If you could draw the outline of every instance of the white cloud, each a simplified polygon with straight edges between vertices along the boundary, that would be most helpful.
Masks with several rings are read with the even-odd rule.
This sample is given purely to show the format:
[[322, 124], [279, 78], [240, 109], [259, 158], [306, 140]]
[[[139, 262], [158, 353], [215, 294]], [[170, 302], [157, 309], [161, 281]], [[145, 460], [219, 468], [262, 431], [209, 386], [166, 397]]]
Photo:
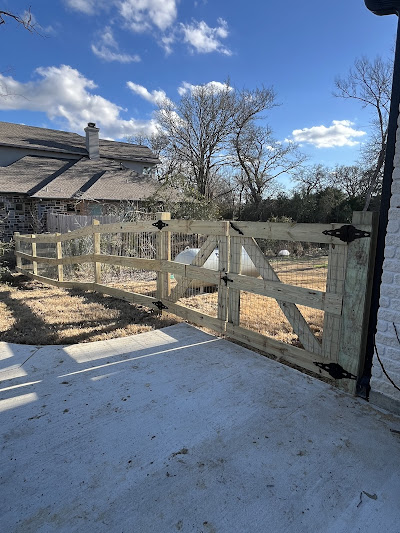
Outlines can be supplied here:
[[322, 125], [309, 128], [297, 129], [292, 132], [294, 142], [311, 144], [318, 148], [326, 148], [348, 146], [354, 146], [360, 143], [356, 140], [353, 139], [366, 135], [366, 132], [352, 128], [355, 124], [348, 120], [333, 120], [331, 126], [327, 127]]
[[165, 92], [161, 90], [153, 90], [151, 93], [146, 87], [134, 83], [128, 80], [127, 85], [133, 92], [141, 97], [146, 100], [156, 105], [160, 105], [167, 100], [169, 101], [167, 97]]
[[65, 3], [72, 9], [88, 14], [94, 14], [99, 7], [99, 4], [104, 3], [97, 0], [65, 0]]
[[104, 30], [99, 39], [99, 43], [91, 45], [92, 52], [98, 57], [108, 62], [116, 61], [122, 63], [138, 62], [141, 60], [139, 55], [132, 55], [120, 52], [118, 43], [115, 40], [111, 28], [107, 26]]
[[0, 74], [0, 86], [4, 87], [8, 96], [0, 99], [0, 109], [7, 110], [26, 110], [44, 112], [52, 120], [61, 120], [66, 123], [69, 129], [82, 134], [84, 128], [88, 122], [95, 122], [101, 129], [102, 137], [117, 138], [132, 135], [146, 135], [156, 132], [156, 120], [143, 121], [132, 118], [126, 120], [121, 117], [121, 112], [125, 111], [122, 107], [92, 92], [97, 86], [93, 81], [86, 78], [77, 70], [67, 65], [62, 65], [58, 67], [40, 67], [35, 71], [39, 77], [33, 81], [22, 83], [12, 78]]
[[142, 32], [150, 29], [154, 26], [163, 31], [173, 24], [177, 16], [176, 0], [121, 0], [119, 4], [119, 11], [128, 27], [137, 32]]
[[203, 21], [199, 22], [195, 21], [191, 24], [182, 24], [180, 25], [183, 32], [183, 40], [188, 44], [196, 51], [200, 53], [205, 53], [218, 52], [227, 55], [231, 55], [232, 53], [229, 49], [222, 45], [221, 40], [227, 38], [228, 35], [227, 22], [220, 18], [218, 20], [219, 26], [214, 28], [210, 27]]
[[[117, 10], [121, 22], [120, 27], [139, 33], [150, 32], [167, 54], [172, 53], [172, 45], [177, 42], [183, 42], [190, 46], [192, 52], [203, 53], [209, 53], [216, 52], [229, 56], [233, 53], [221, 42], [229, 36], [227, 21], [221, 18], [217, 19], [217, 27], [211, 27], [204, 21], [193, 20], [190, 24], [176, 23], [178, 14], [177, 5], [180, 0], [64, 0], [65, 4], [72, 9], [93, 16], [104, 10]], [[121, 54], [114, 49], [108, 50], [105, 45], [92, 44], [92, 50], [96, 55], [107, 61], [115, 61], [128, 62], [128, 54]], [[114, 23], [116, 19], [109, 18]]]
[[173, 30], [169, 35], [165, 35], [161, 37], [161, 39], [159, 43], [161, 47], [163, 47], [167, 55], [171, 54], [172, 52], [172, 46], [176, 40], [176, 34]]
[[[197, 89], [204, 86], [201, 85], [193, 85], [187, 82], [183, 82], [181, 86], [178, 88], [178, 92], [180, 96], [182, 96], [188, 92], [193, 93]], [[222, 91], [226, 89], [226, 84], [224, 83], [219, 82], [215, 81], [211, 81], [203, 85], [206, 87], [215, 92], [220, 91]], [[229, 90], [233, 90], [233, 88], [229, 86]]]

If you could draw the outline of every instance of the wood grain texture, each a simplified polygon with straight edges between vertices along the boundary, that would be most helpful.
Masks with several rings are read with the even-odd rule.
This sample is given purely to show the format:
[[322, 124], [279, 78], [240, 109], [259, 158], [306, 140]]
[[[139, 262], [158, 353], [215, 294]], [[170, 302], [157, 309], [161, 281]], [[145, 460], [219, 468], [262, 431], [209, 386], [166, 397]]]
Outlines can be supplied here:
[[[305, 349], [313, 353], [320, 355], [322, 351], [321, 343], [314, 335], [303, 316], [295, 304], [284, 302], [277, 300], [277, 302]], [[250, 238], [243, 238], [244, 247], [253, 263], [264, 280], [278, 282], [285, 286], [281, 281], [265, 257], [263, 253], [255, 241]]]
[[235, 283], [235, 279], [239, 278], [241, 273], [242, 247], [242, 241], [241, 237], [235, 237], [230, 238], [230, 253], [229, 278], [234, 280], [234, 283], [229, 282], [229, 292], [228, 297], [229, 301], [228, 306], [228, 321], [235, 325], [240, 325], [240, 294], [241, 286]]
[[[338, 363], [347, 371], [358, 377], [363, 370], [363, 366], [368, 326], [369, 312], [377, 234], [377, 213], [367, 212], [354, 212], [352, 223], [358, 228], [362, 226], [369, 228], [365, 231], [371, 231], [371, 237], [357, 239], [348, 244], [346, 271], [343, 292], [343, 302], [342, 323], [339, 338]], [[356, 381], [346, 380], [338, 381], [338, 386], [351, 393], [355, 393]]]

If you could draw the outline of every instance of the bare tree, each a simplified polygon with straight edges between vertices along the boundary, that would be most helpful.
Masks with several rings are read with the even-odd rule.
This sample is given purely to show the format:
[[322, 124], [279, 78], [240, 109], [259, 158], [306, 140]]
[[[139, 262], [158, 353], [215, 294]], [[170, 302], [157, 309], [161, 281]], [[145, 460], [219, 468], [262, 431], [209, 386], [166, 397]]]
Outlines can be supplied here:
[[363, 151], [365, 162], [369, 163], [371, 170], [369, 187], [366, 192], [364, 210], [368, 209], [372, 195], [377, 186], [382, 174], [386, 151], [389, 109], [390, 105], [393, 64], [378, 57], [373, 62], [364, 57], [355, 61], [347, 76], [343, 78], [338, 77], [335, 81], [336, 91], [334, 95], [341, 98], [358, 100], [364, 108], [372, 108], [374, 112], [371, 141], [367, 144]]
[[192, 179], [199, 194], [207, 199], [212, 199], [214, 192], [214, 186], [218, 179], [219, 173], [222, 167], [232, 163], [232, 138], [261, 112], [273, 106], [275, 96], [273, 90], [264, 88], [253, 90], [234, 90], [227, 81], [222, 85], [210, 84], [193, 87], [191, 91], [185, 93], [176, 105], [167, 99], [162, 103], [158, 113], [158, 119], [162, 130], [169, 139], [171, 156], [188, 172], [188, 180]]
[[310, 194], [318, 192], [327, 187], [329, 183], [329, 169], [321, 164], [316, 164], [309, 166], [303, 166], [297, 169], [296, 172], [292, 173], [292, 180], [297, 183], [304, 195], [309, 196]]
[[370, 187], [371, 173], [360, 166], [356, 165], [349, 166], [343, 165], [337, 165], [334, 169], [329, 172], [329, 185], [332, 187], [338, 188], [345, 192], [349, 199], [363, 197], [364, 199]]
[[0, 10], [0, 25], [6, 24], [6, 20], [12, 20], [23, 26], [27, 30], [31, 32], [36, 32], [36, 24], [32, 15], [30, 7], [22, 16], [12, 12]]
[[254, 121], [249, 121], [245, 127], [237, 131], [233, 139], [233, 147], [240, 173], [238, 179], [240, 187], [245, 193], [253, 206], [258, 210], [267, 192], [273, 192], [275, 188], [276, 178], [282, 174], [291, 172], [304, 162], [304, 156], [299, 153], [297, 146], [293, 143], [282, 144], [275, 141], [269, 127], [264, 128], [256, 125]]

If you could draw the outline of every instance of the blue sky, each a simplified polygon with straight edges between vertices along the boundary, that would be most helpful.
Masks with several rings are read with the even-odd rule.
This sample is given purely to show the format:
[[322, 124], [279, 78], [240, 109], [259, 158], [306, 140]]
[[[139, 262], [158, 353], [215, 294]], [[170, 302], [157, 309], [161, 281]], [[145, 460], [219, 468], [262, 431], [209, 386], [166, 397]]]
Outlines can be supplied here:
[[392, 58], [397, 20], [396, 16], [378, 17], [366, 10], [363, 0], [288, 0], [284, 2], [257, 0], [250, 2], [209, 0], [2, 0], [0, 8], [22, 14], [30, 6], [42, 36], [29, 33], [10, 21], [0, 27], [0, 44], [2, 52], [0, 60], [0, 120], [82, 133], [88, 121], [96, 122], [103, 137], [118, 139], [152, 130], [157, 100], [165, 95], [176, 101], [182, 87], [230, 79], [233, 86], [250, 89], [261, 85], [274, 87], [280, 106], [270, 111], [266, 118], [278, 140], [291, 139], [301, 141], [301, 148], [310, 158], [310, 163], [351, 164], [357, 159], [361, 144], [367, 140], [370, 115], [355, 102], [338, 99], [332, 96], [335, 76], [345, 75], [357, 57], [366, 56], [372, 60], [376, 55]]

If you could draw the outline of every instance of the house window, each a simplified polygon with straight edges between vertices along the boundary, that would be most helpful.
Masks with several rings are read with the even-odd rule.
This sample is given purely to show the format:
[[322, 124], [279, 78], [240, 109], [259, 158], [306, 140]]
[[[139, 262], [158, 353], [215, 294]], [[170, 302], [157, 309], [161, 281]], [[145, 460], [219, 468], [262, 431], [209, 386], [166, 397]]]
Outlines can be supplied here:
[[67, 212], [75, 212], [75, 205], [73, 204], [67, 204]]
[[15, 206], [15, 210], [18, 211], [24, 211], [24, 207], [22, 203], [16, 203]]

